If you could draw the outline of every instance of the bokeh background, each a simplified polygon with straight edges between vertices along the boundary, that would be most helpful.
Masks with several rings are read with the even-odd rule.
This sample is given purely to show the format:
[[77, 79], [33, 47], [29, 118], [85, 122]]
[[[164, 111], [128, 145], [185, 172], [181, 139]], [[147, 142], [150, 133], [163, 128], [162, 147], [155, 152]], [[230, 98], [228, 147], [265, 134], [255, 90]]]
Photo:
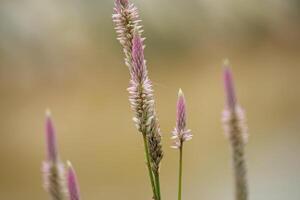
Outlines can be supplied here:
[[[146, 55], [150, 76], [154, 84], [157, 110], [164, 136], [163, 141], [165, 155], [161, 169], [161, 179], [163, 199], [175, 199], [177, 191], [177, 172], [178, 152], [170, 148], [170, 133], [175, 124], [175, 108], [178, 88], [183, 88], [188, 104], [188, 125], [193, 131], [194, 139], [186, 144], [184, 155], [184, 199], [233, 200], [233, 189], [229, 145], [223, 134], [220, 118], [224, 103], [224, 98], [221, 75], [223, 58], [229, 58], [233, 69], [240, 103], [247, 111], [250, 139], [247, 149], [251, 200], [300, 200], [300, 87], [300, 0], [257, 0], [247, 1], [225, 0], [134, 0], [140, 11], [147, 39]], [[45, 156], [44, 127], [44, 115], [46, 107], [52, 110], [58, 136], [60, 153], [63, 160], [71, 160], [78, 174], [83, 200], [108, 199], [151, 199], [151, 192], [146, 170], [141, 137], [133, 125], [127, 91], [129, 73], [123, 62], [123, 54], [115, 34], [111, 20], [113, 0], [1, 0], [0, 5], [0, 145], [0, 200], [39, 200], [49, 198], [42, 188], [41, 163]]]

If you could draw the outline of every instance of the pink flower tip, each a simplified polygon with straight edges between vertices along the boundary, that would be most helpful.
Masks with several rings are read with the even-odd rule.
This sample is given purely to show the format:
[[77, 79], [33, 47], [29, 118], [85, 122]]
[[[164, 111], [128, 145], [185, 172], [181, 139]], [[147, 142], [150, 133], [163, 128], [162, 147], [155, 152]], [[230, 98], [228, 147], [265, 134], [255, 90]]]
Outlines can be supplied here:
[[183, 142], [193, 139], [192, 138], [191, 130], [190, 129], [186, 129], [186, 104], [184, 95], [181, 89], [179, 89], [178, 95], [177, 106], [176, 125], [172, 133], [172, 135], [171, 139], [175, 140], [174, 141], [173, 145], [170, 147], [174, 148], [179, 149], [181, 146]]
[[229, 65], [229, 61], [227, 60], [225, 60], [224, 63], [223, 80], [224, 78], [224, 87], [226, 98], [227, 103], [226, 105], [230, 110], [234, 110], [236, 106], [236, 99], [235, 90], [234, 86], [232, 73], [230, 68]]
[[178, 95], [178, 97], [184, 96], [183, 92], [181, 88], [179, 88]]
[[183, 93], [181, 89], [180, 88], [178, 93], [177, 110], [177, 129], [179, 132], [185, 130], [186, 124], [186, 109], [185, 98]]
[[57, 154], [57, 145], [55, 132], [51, 116], [51, 113], [49, 109], [47, 109], [46, 112], [46, 117], [45, 132], [47, 151], [47, 160], [52, 162], [56, 162], [57, 160], [58, 155]]
[[69, 195], [69, 200], [80, 200], [79, 189], [78, 183], [75, 171], [70, 162], [71, 161], [67, 161], [68, 170], [67, 171], [67, 183]]

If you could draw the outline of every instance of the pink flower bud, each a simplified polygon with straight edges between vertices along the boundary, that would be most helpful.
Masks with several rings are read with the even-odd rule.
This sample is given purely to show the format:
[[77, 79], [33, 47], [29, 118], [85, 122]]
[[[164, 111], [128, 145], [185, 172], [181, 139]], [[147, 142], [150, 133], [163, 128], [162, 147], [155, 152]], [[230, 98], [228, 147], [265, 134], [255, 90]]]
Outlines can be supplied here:
[[224, 83], [224, 87], [226, 98], [226, 105], [230, 110], [234, 110], [236, 106], [236, 98], [234, 85], [233, 80], [232, 73], [229, 67], [228, 66], [228, 62], [225, 61], [224, 64], [224, 70], [223, 75]]
[[72, 166], [70, 162], [68, 160], [67, 165], [68, 165], [67, 176], [67, 183], [69, 195], [69, 200], [80, 200], [79, 189], [78, 183], [75, 171]]
[[47, 155], [47, 160], [52, 162], [56, 162], [58, 156], [57, 151], [57, 145], [55, 132], [53, 124], [51, 117], [51, 113], [50, 110], [47, 110], [46, 113], [46, 126], [45, 124], [46, 132], [45, 130], [46, 137]]
[[187, 141], [192, 139], [192, 137], [191, 130], [187, 129], [186, 128], [186, 104], [184, 95], [181, 89], [179, 89], [178, 96], [177, 106], [176, 125], [173, 132], [172, 133], [172, 139], [174, 139], [175, 140], [173, 146], [171, 147], [176, 148], [180, 148], [180, 147], [184, 141]]

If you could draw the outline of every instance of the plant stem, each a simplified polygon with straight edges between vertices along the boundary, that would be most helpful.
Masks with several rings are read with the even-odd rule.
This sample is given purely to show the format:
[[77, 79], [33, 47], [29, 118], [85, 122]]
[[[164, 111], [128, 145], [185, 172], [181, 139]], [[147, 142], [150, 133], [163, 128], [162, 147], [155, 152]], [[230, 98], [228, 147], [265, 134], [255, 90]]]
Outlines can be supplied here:
[[149, 155], [148, 144], [146, 134], [143, 134], [143, 138], [145, 151], [146, 161], [149, 175], [152, 188], [153, 196], [155, 200], [158, 200], [157, 195], [156, 188], [154, 180], [153, 173], [151, 168]]
[[156, 191], [157, 189], [156, 193], [157, 191], [157, 200], [161, 200], [160, 187], [159, 173], [158, 172], [154, 173], [155, 175]]
[[183, 143], [182, 141], [180, 146], [179, 153], [180, 151], [179, 156], [179, 173], [178, 188], [178, 200], [181, 200], [182, 192], [182, 164], [183, 148]]
[[248, 190], [246, 172], [246, 164], [244, 156], [244, 146], [241, 142], [241, 140], [235, 137], [232, 137], [232, 141], [233, 161], [234, 170], [235, 186], [235, 199], [238, 200], [247, 200], [248, 198]]

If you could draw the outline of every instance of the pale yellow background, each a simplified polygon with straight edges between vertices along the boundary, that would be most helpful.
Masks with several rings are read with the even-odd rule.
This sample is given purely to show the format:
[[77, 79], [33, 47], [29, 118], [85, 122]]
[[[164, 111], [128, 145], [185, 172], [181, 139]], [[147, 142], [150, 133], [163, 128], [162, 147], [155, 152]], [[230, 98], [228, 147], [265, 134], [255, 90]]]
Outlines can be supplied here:
[[[229, 146], [223, 134], [220, 118], [224, 103], [224, 98], [221, 75], [223, 58], [229, 58], [232, 63], [239, 101], [247, 112], [250, 135], [250, 140], [246, 150], [249, 172], [250, 195], [252, 200], [300, 200], [300, 194], [300, 52], [300, 5], [298, 0], [258, 0], [246, 1], [224, 0], [135, 0], [141, 12], [146, 36], [146, 55], [150, 77], [154, 83], [156, 103], [162, 131], [165, 157], [162, 162], [161, 173], [162, 196], [164, 200], [175, 200], [177, 191], [177, 151], [170, 149], [170, 133], [175, 124], [175, 108], [177, 91], [180, 86], [185, 93], [188, 105], [188, 126], [193, 131], [194, 139], [186, 144], [184, 152], [184, 175], [183, 200], [233, 200], [233, 192]], [[59, 141], [59, 149], [63, 160], [71, 160], [77, 172], [83, 200], [113, 199], [151, 200], [151, 192], [144, 161], [142, 141], [133, 124], [126, 91], [129, 75], [123, 61], [123, 54], [115, 36], [111, 19], [113, 2], [109, 0], [1, 0], [0, 5], [0, 194], [0, 200], [42, 200], [48, 198], [42, 187], [41, 163], [45, 156], [44, 127], [44, 110], [49, 107], [52, 111]]]

